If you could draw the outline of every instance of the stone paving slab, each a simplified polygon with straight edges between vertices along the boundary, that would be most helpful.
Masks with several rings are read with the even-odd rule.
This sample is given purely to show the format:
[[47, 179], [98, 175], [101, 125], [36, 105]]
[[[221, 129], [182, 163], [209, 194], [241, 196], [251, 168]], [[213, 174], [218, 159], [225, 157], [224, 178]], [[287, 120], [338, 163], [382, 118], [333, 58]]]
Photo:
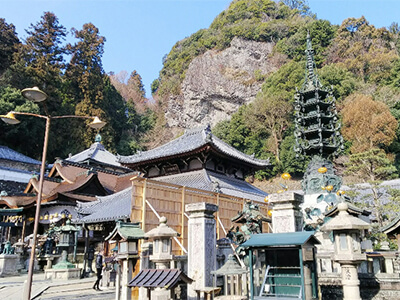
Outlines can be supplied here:
[[[103, 299], [108, 300], [115, 299], [115, 287], [108, 287], [102, 288], [102, 291], [96, 291], [92, 289], [94, 283], [96, 279], [94, 277], [81, 279], [69, 280], [44, 280], [44, 273], [38, 273], [33, 276], [32, 286], [31, 299], [61, 300], [74, 299], [86, 300], [93, 299]], [[27, 278], [27, 274], [22, 274], [15, 276], [0, 277], [0, 299], [5, 300], [15, 300], [22, 299], [24, 283]]]

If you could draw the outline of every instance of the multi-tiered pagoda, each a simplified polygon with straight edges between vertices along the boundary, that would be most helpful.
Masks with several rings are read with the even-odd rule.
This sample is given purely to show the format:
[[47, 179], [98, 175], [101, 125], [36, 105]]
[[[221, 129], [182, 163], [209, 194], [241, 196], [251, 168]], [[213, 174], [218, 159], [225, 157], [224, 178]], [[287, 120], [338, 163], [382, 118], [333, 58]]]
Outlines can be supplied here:
[[298, 154], [311, 157], [303, 182], [303, 189], [306, 194], [310, 194], [321, 193], [321, 187], [332, 186], [331, 192], [336, 192], [339, 188], [341, 184], [341, 179], [334, 174], [333, 166], [330, 159], [343, 149], [343, 139], [339, 131], [340, 127], [338, 120], [335, 102], [335, 98], [332, 92], [332, 88], [325, 88], [321, 83], [317, 75], [314, 54], [309, 33], [307, 37], [306, 60], [306, 74], [304, 83], [301, 89], [295, 94], [295, 129], [296, 145], [295, 150]]

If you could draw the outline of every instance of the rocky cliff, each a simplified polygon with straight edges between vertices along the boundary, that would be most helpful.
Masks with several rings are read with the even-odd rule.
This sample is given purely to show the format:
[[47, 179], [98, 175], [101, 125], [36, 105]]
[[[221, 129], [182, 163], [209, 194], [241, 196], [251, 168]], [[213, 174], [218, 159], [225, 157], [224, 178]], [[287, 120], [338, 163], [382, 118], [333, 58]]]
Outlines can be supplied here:
[[230, 47], [222, 51], [211, 50], [195, 58], [191, 63], [187, 71], [186, 76], [181, 86], [182, 93], [177, 96], [171, 96], [168, 101], [166, 116], [168, 127], [190, 128], [209, 123], [213, 126], [220, 121], [226, 119], [242, 105], [251, 102], [259, 91], [265, 75], [277, 69], [277, 63], [275, 59], [270, 59], [274, 44], [251, 41], [238, 38], [233, 38]]

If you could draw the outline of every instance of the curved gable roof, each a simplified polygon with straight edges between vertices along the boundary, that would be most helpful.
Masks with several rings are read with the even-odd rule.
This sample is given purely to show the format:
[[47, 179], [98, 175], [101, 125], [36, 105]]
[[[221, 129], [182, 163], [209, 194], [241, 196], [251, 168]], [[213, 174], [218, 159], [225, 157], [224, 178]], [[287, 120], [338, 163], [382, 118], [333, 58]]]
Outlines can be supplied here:
[[117, 157], [113, 154], [105, 149], [105, 148], [101, 143], [97, 142], [93, 144], [89, 148], [66, 159], [65, 160], [73, 162], [80, 163], [90, 160], [91, 160], [109, 165], [121, 167], [121, 165], [118, 161]]
[[248, 155], [241, 152], [221, 140], [213, 135], [212, 134], [209, 126], [188, 130], [181, 136], [159, 147], [129, 156], [118, 156], [118, 159], [121, 164], [139, 164], [150, 161], [159, 160], [164, 160], [173, 157], [200, 150], [207, 146], [211, 147], [217, 152], [236, 159], [256, 167], [262, 168], [270, 165], [268, 160], [255, 159], [252, 155]]

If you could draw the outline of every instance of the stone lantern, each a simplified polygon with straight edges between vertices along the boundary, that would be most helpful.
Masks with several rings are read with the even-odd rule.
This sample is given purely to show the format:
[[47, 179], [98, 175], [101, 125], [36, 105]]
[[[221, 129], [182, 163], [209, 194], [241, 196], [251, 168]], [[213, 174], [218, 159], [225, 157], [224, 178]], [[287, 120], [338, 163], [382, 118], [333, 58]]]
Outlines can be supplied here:
[[321, 231], [329, 232], [333, 231], [334, 241], [334, 251], [333, 260], [338, 262], [341, 266], [342, 277], [343, 295], [343, 300], [361, 300], [357, 267], [362, 261], [366, 260], [366, 255], [361, 252], [361, 232], [369, 228], [369, 224], [362, 220], [349, 214], [348, 211], [348, 204], [345, 202], [341, 202], [337, 205], [339, 213], [324, 225], [321, 227]]
[[118, 247], [117, 260], [120, 262], [118, 266], [116, 282], [116, 295], [115, 299], [122, 299], [127, 300], [131, 299], [131, 293], [130, 289], [127, 285], [132, 278], [132, 276], [139, 258], [138, 249], [139, 240], [144, 238], [144, 231], [140, 228], [139, 223], [127, 223], [118, 221], [114, 229], [105, 239], [106, 242], [114, 241], [118, 243]]
[[178, 233], [167, 225], [167, 220], [164, 216], [159, 219], [160, 223], [159, 226], [145, 233], [145, 237], [153, 240], [153, 253], [150, 257], [150, 260], [154, 262], [156, 266], [156, 269], [166, 269], [170, 268], [170, 263], [173, 259], [172, 250], [172, 238], [180, 235]]

